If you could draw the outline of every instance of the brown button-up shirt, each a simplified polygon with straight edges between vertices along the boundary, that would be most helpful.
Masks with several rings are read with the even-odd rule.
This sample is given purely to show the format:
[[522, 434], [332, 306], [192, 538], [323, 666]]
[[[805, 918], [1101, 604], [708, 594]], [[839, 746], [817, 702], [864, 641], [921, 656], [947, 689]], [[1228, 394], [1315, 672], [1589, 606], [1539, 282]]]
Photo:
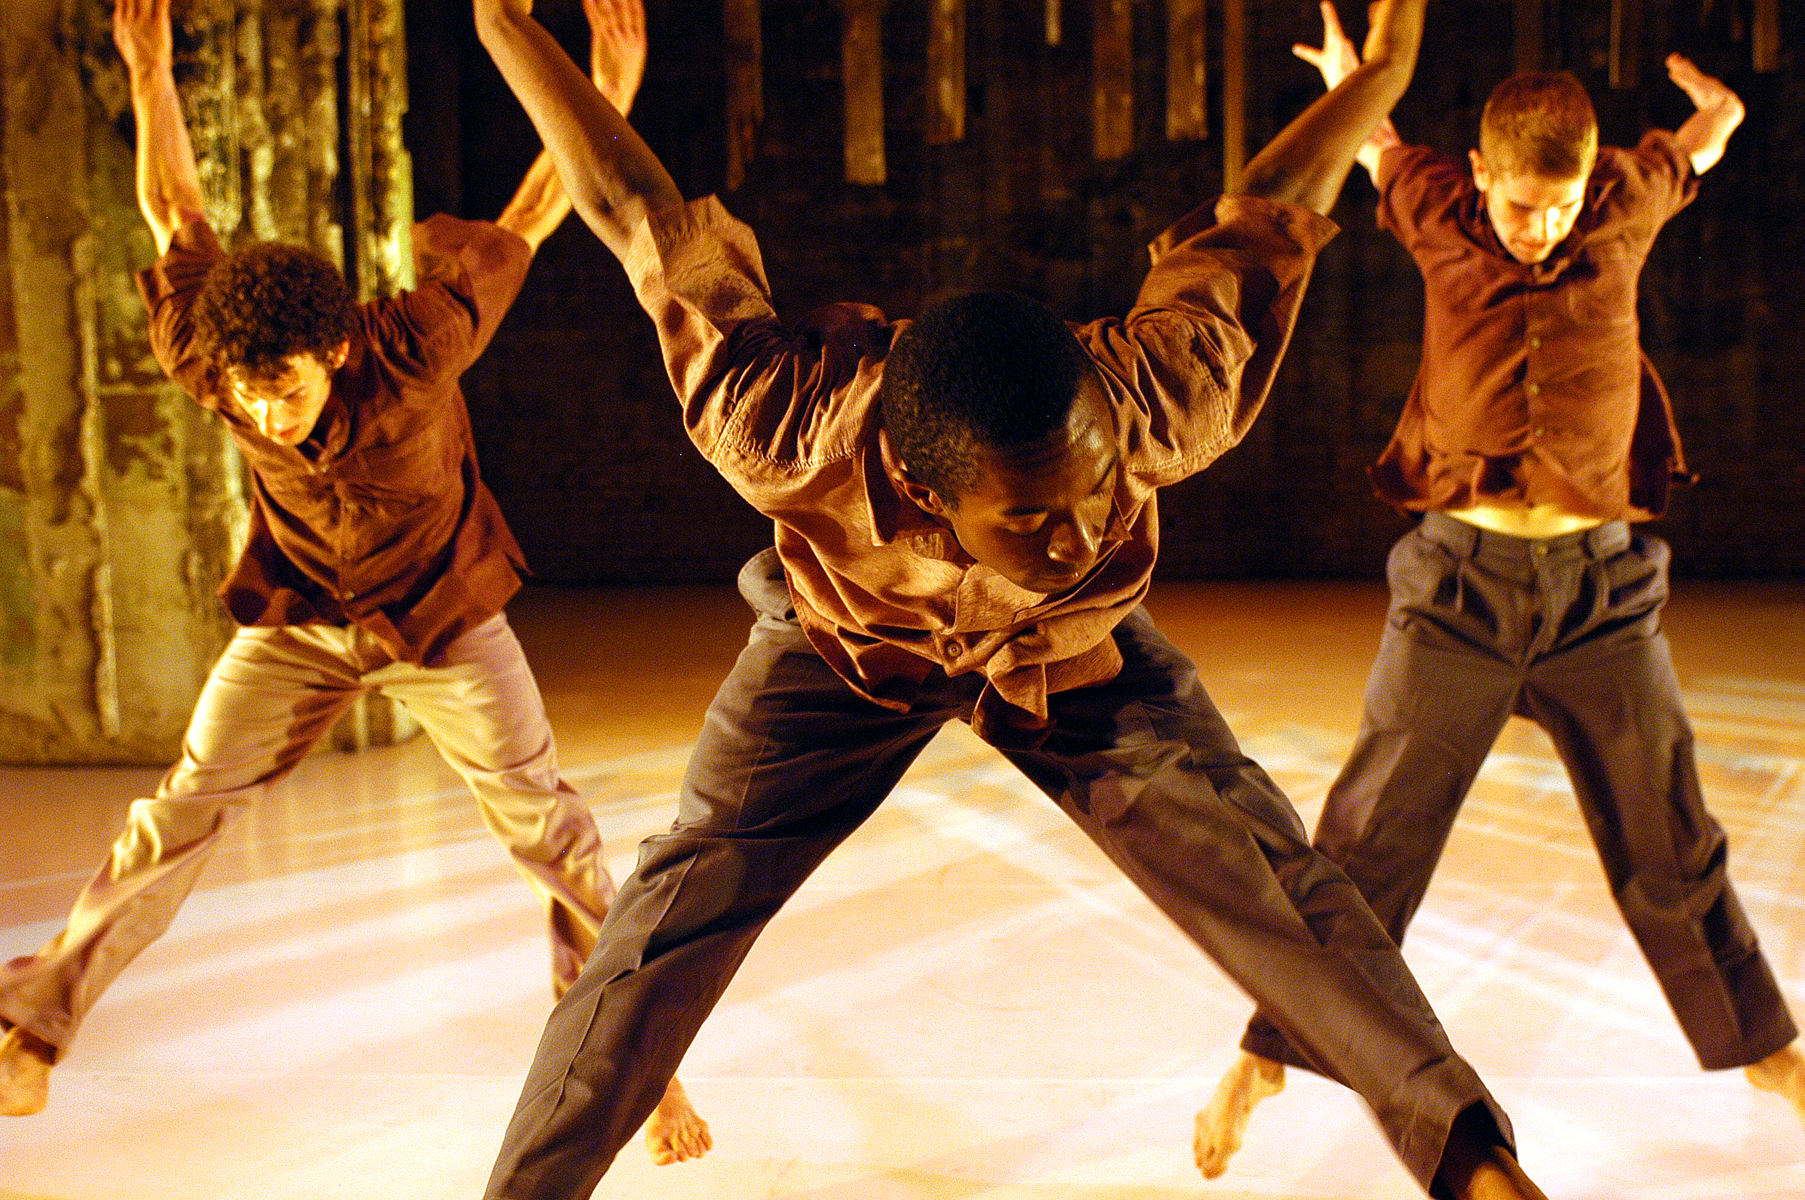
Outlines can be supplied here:
[[1110, 679], [1122, 664], [1110, 632], [1146, 593], [1159, 542], [1155, 489], [1198, 472], [1240, 439], [1259, 411], [1293, 326], [1314, 257], [1336, 227], [1307, 209], [1232, 197], [1179, 221], [1151, 246], [1153, 264], [1131, 313], [1074, 330], [1094, 361], [1113, 413], [1121, 463], [1103, 556], [1081, 583], [1053, 596], [1024, 591], [968, 556], [949, 529], [905, 499], [892, 484], [893, 451], [882, 429], [878, 395], [885, 355], [902, 325], [861, 304], [833, 304], [788, 327], [776, 319], [754, 236], [710, 198], [638, 233], [625, 263], [641, 302], [655, 322], [691, 440], [745, 499], [775, 521], [775, 540], [800, 622], [815, 649], [855, 690], [882, 705], [903, 710], [930, 669], [986, 674], [974, 724], [982, 732], [994, 722], [1029, 729], [1045, 726], [1048, 693]]
[[1392, 147], [1380, 157], [1378, 219], [1412, 254], [1426, 283], [1422, 364], [1392, 441], [1371, 472], [1378, 493], [1409, 510], [1457, 510], [1483, 500], [1555, 505], [1577, 515], [1641, 520], [1664, 511], [1670, 482], [1687, 476], [1667, 394], [1638, 343], [1637, 279], [1659, 228], [1697, 193], [1697, 181], [1687, 156], [1669, 133], [1654, 131], [1634, 150], [1602, 147], [1574, 228], [1544, 264], [1521, 264], [1500, 244], [1465, 164], [1426, 148]]
[[230, 399], [222, 378], [197, 352], [191, 308], [202, 282], [223, 251], [212, 229], [197, 221], [178, 230], [166, 254], [136, 278], [150, 314], [152, 350], [169, 376], [226, 422], [250, 471], [254, 494], [247, 545], [219, 594], [240, 625], [355, 624], [368, 630], [401, 659], [430, 665], [458, 634], [497, 613], [518, 588], [525, 561], [494, 499], [478, 477], [471, 427], [457, 379], [484, 348], [523, 282], [532, 254], [524, 240], [492, 224], [437, 216], [414, 227], [419, 283], [414, 289], [362, 304], [346, 361], [333, 376], [328, 402], [312, 434], [297, 447], [267, 439]]

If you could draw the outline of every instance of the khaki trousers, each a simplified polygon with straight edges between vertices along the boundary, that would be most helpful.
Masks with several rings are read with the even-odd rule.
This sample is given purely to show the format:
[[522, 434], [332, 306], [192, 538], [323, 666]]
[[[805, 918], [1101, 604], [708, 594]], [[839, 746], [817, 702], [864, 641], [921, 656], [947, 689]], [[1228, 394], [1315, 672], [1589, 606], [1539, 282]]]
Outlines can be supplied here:
[[355, 699], [372, 688], [404, 704], [475, 795], [485, 821], [548, 907], [555, 989], [561, 993], [580, 972], [614, 891], [599, 858], [599, 839], [589, 808], [559, 776], [551, 731], [529, 666], [504, 616], [498, 614], [461, 635], [432, 668], [397, 660], [363, 629], [320, 625], [241, 628], [211, 671], [186, 732], [181, 760], [164, 776], [155, 796], [135, 801], [110, 857], [77, 899], [65, 930], [37, 953], [0, 967], [0, 1024], [21, 1027], [63, 1053], [84, 1016], [120, 970], [168, 927], [231, 818], [261, 798], [270, 785], [291, 770]]

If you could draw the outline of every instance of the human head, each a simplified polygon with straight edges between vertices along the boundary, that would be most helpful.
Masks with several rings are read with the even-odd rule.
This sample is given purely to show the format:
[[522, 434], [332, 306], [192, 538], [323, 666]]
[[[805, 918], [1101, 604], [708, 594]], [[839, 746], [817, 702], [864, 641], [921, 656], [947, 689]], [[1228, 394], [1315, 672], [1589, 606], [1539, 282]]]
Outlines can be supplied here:
[[356, 306], [347, 283], [333, 265], [313, 251], [283, 243], [266, 242], [250, 245], [220, 260], [210, 271], [197, 296], [192, 313], [201, 347], [221, 376], [234, 403], [268, 438], [291, 445], [306, 439], [317, 422], [329, 397], [332, 373], [345, 361], [356, 320]]
[[903, 466], [895, 481], [907, 498], [949, 526], [971, 557], [1027, 590], [1047, 595], [1073, 586], [1096, 563], [1113, 505], [1117, 455], [1112, 416], [1090, 358], [1066, 324], [1043, 306], [1009, 293], [975, 293], [936, 304], [899, 335], [888, 354], [880, 396], [884, 424]]
[[1482, 113], [1479, 149], [1471, 154], [1475, 185], [1485, 197], [1487, 213], [1500, 240], [1512, 256], [1525, 263], [1544, 262], [1571, 231], [1583, 206], [1585, 186], [1597, 157], [1598, 132], [1595, 112], [1582, 84], [1569, 72], [1523, 72], [1506, 79], [1495, 88]]

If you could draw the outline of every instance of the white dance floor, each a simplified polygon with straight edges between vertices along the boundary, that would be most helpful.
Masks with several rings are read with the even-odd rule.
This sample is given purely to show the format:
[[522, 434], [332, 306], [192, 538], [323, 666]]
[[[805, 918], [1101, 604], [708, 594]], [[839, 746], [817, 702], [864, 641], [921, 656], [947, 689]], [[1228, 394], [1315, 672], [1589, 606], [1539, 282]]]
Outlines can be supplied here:
[[[1352, 1094], [1301, 1072], [1256, 1114], [1245, 1148], [1222, 1179], [1204, 1182], [1191, 1162], [1191, 1121], [1230, 1059], [1249, 1005], [1055, 810], [962, 727], [945, 732], [883, 810], [821, 869], [769, 929], [689, 1053], [682, 1075], [717, 1144], [704, 1160], [659, 1169], [631, 1144], [595, 1195], [673, 1200], [1286, 1200], [1420, 1196]], [[357, 755], [315, 754], [233, 831], [173, 928], [118, 979], [53, 1077], [49, 1108], [30, 1118], [0, 1118], [0, 1200], [476, 1200], [550, 1005], [547, 952], [533, 900], [430, 745], [418, 742]], [[1805, 1196], [1805, 1130], [1794, 1111], [1734, 1073], [1701, 1073], [1608, 897], [1560, 767], [1538, 729], [1513, 721], [1487, 765], [1405, 949], [1444, 1022], [1514, 1117], [1525, 1164], [1554, 1200], [1799, 1200]], [[546, 693], [568, 775], [595, 808], [617, 880], [629, 869], [637, 841], [668, 824], [688, 742], [750, 619], [725, 588], [526, 592], [510, 610]], [[1699, 741], [1708, 800], [1731, 836], [1732, 874], [1794, 1009], [1805, 1009], [1805, 583], [1680, 586], [1668, 622]], [[1195, 659], [1230, 724], [1312, 821], [1353, 731], [1385, 600], [1375, 584], [1161, 584], [1154, 617]], [[30, 952], [51, 935], [154, 769], [0, 769], [0, 957]]]

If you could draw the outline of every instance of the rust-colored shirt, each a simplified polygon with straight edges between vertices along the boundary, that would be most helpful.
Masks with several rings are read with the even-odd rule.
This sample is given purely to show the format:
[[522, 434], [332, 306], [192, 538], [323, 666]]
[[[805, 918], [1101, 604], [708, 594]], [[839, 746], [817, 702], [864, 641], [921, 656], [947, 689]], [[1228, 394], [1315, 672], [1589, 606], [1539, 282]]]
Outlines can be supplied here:
[[1112, 408], [1121, 463], [1103, 558], [1077, 586], [1048, 597], [1020, 589], [967, 555], [949, 529], [906, 500], [891, 483], [893, 452], [882, 429], [878, 395], [885, 355], [901, 326], [868, 306], [837, 303], [786, 327], [774, 313], [755, 238], [710, 197], [638, 233], [625, 261], [641, 303], [654, 320], [691, 440], [746, 500], [775, 521], [775, 540], [800, 622], [815, 649], [855, 690], [882, 705], [903, 710], [930, 669], [987, 676], [973, 725], [982, 733], [997, 723], [1030, 730], [1046, 725], [1048, 693], [1107, 680], [1122, 666], [1110, 631], [1145, 595], [1159, 542], [1155, 490], [1199, 471], [1243, 437], [1266, 395], [1293, 324], [1315, 255], [1336, 228], [1303, 208], [1236, 197], [1193, 213], [1152, 244], [1153, 265], [1130, 314], [1074, 329], [1093, 359]]
[[178, 231], [165, 255], [136, 278], [149, 311], [152, 349], [169, 376], [226, 422], [250, 470], [254, 494], [247, 545], [219, 593], [240, 625], [355, 624], [370, 631], [400, 658], [429, 665], [458, 634], [498, 612], [517, 589], [525, 561], [495, 501], [478, 476], [471, 427], [457, 379], [484, 348], [522, 285], [532, 254], [524, 240], [492, 224], [436, 216], [414, 227], [419, 283], [414, 289], [361, 305], [348, 357], [333, 377], [330, 396], [315, 431], [297, 447], [267, 439], [230, 399], [221, 379], [198, 354], [191, 310], [202, 280], [224, 251], [206, 223], [192, 222]]
[[1696, 175], [1671, 134], [1654, 130], [1634, 150], [1602, 147], [1574, 228], [1544, 264], [1521, 264], [1501, 245], [1464, 163], [1422, 147], [1391, 147], [1380, 157], [1378, 219], [1414, 257], [1426, 284], [1422, 364], [1392, 441], [1371, 472], [1379, 495], [1407, 510], [1456, 510], [1484, 500], [1554, 505], [1578, 515], [1642, 520], [1664, 511], [1670, 482], [1686, 473], [1668, 396], [1638, 342], [1637, 279], [1660, 227], [1697, 193]]

